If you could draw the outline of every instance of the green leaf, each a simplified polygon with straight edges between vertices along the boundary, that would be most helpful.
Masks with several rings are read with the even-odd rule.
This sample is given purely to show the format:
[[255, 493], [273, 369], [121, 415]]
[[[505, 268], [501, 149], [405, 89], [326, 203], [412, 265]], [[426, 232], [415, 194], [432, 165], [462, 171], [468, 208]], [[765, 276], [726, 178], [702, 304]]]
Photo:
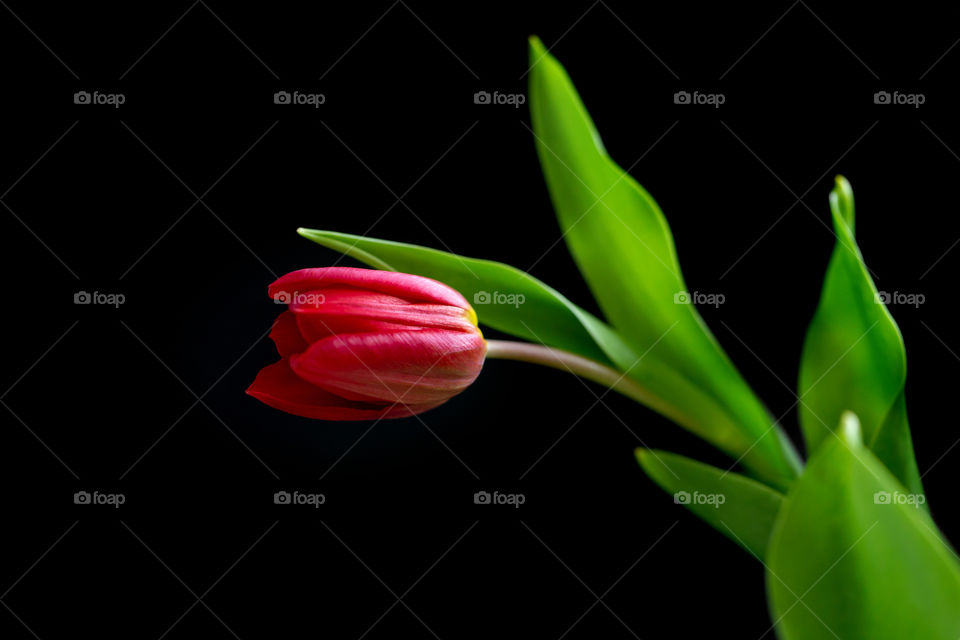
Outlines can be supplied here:
[[807, 333], [803, 349], [799, 379], [800, 419], [808, 451], [812, 452], [832, 437], [830, 433], [844, 411], [853, 411], [860, 419], [866, 444], [912, 493], [922, 493], [922, 486], [914, 455], [903, 393], [906, 379], [906, 354], [901, 334], [871, 278], [854, 237], [854, 201], [850, 184], [839, 175], [830, 199], [834, 228], [837, 240], [827, 271], [819, 304]]
[[791, 490], [774, 526], [768, 557], [767, 586], [771, 612], [782, 640], [807, 640], [831, 638], [885, 640], [920, 638], [927, 640], [956, 640], [960, 635], [960, 564], [952, 550], [946, 545], [926, 511], [911, 503], [923, 500], [922, 495], [908, 493], [873, 454], [863, 446], [857, 417], [847, 412], [842, 418], [842, 428], [815, 452], [804, 473]]
[[[633, 363], [637, 356], [608, 325], [574, 304], [558, 292], [527, 273], [503, 263], [465, 257], [425, 247], [335, 232], [300, 228], [297, 232], [307, 239], [356, 259], [375, 268], [419, 275], [440, 281], [457, 290], [473, 305], [481, 322], [490, 327], [518, 337], [568, 351], [607, 364]], [[514, 304], [483, 304], [494, 293], [513, 296]]]
[[[654, 372], [669, 371], [675, 385], [699, 389], [701, 397], [683, 404], [697, 433], [732, 456], [739, 459], [758, 476], [783, 488], [796, 474], [800, 462], [779, 427], [747, 385], [706, 326], [686, 292], [670, 230], [655, 200], [608, 156], [591, 119], [564, 69], [534, 37], [531, 42], [530, 106], [537, 149], [552, 201], [569, 249], [608, 321], [638, 353], [647, 354], [641, 364]], [[680, 391], [666, 388], [660, 392], [679, 396]]]
[[784, 500], [784, 495], [752, 479], [682, 456], [658, 450], [636, 449], [636, 456], [641, 466], [651, 479], [667, 492], [673, 494], [675, 502], [682, 504], [706, 522], [761, 560], [766, 556], [770, 535], [779, 510]]

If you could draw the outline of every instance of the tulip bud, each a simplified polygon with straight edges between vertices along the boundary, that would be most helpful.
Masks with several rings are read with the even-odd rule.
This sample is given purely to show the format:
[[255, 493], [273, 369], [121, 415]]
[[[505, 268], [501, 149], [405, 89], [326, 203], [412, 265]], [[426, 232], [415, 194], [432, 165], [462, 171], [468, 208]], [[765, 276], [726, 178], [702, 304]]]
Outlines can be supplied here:
[[409, 274], [357, 268], [331, 267], [304, 269], [287, 274], [270, 285], [268, 292], [275, 301], [287, 304], [289, 309], [278, 317], [270, 334], [282, 359], [260, 371], [247, 393], [276, 409], [304, 417], [328, 420], [363, 420], [404, 417], [432, 409], [464, 390], [480, 373], [487, 349], [473, 309], [458, 291], [434, 280]]

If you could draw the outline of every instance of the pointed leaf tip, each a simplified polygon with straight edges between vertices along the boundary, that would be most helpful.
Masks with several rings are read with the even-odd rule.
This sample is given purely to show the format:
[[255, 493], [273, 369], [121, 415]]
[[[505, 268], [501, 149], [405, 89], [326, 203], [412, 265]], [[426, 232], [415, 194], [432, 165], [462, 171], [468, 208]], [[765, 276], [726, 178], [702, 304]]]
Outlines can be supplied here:
[[850, 411], [846, 411], [842, 413], [840, 421], [840, 431], [844, 440], [849, 445], [854, 446], [862, 446], [862, 434], [860, 422], [856, 414]]
[[831, 208], [834, 214], [842, 218], [853, 232], [855, 228], [855, 216], [854, 197], [852, 187], [847, 179], [842, 175], [837, 175], [835, 178], [835, 185], [830, 194], [830, 202]]
[[541, 40], [537, 35], [530, 35], [528, 39], [530, 49], [532, 54], [536, 53], [538, 57], [546, 53], [546, 49]]

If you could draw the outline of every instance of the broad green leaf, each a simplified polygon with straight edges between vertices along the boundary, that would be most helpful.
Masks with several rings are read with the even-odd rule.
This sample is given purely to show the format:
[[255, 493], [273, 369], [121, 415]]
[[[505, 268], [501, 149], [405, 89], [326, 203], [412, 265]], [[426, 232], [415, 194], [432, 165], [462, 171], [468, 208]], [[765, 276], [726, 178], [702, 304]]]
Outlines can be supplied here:
[[[457, 290], [473, 305], [481, 322], [490, 327], [518, 337], [568, 351], [616, 367], [634, 362], [636, 355], [611, 328], [591, 314], [575, 305], [558, 292], [527, 273], [503, 263], [465, 257], [425, 247], [322, 230], [298, 229], [298, 233], [307, 239], [356, 259], [375, 268], [421, 275], [443, 282]], [[500, 302], [491, 298], [495, 295], [508, 296]]]
[[658, 450], [636, 449], [636, 456], [641, 466], [651, 479], [667, 492], [673, 494], [675, 502], [682, 505], [762, 561], [767, 554], [768, 542], [778, 512], [784, 500], [784, 495], [750, 478], [675, 454]]
[[655, 200], [608, 156], [592, 121], [563, 66], [535, 38], [531, 40], [530, 106], [537, 150], [546, 181], [567, 245], [608, 321], [638, 353], [647, 354], [641, 365], [657, 371], [670, 371], [673, 378], [700, 390], [704, 397], [684, 406], [699, 434], [729, 454], [739, 459], [758, 476], [782, 488], [796, 475], [799, 464], [792, 447], [711, 334], [690, 299], [682, 277], [670, 229]]
[[841, 419], [843, 426], [813, 454], [804, 473], [793, 486], [775, 524], [768, 555], [767, 587], [772, 616], [782, 640], [847, 639], [892, 640], [919, 638], [926, 640], [956, 640], [960, 635], [960, 563], [940, 535], [925, 509], [917, 508], [924, 496], [909, 493], [863, 443], [857, 418], [848, 412]]
[[860, 418], [866, 444], [912, 493], [921, 493], [922, 487], [913, 451], [903, 392], [906, 378], [906, 354], [900, 332], [870, 276], [854, 237], [854, 200], [849, 183], [839, 175], [830, 199], [834, 228], [837, 240], [827, 271], [818, 307], [808, 330], [803, 349], [799, 380], [800, 420], [809, 453], [813, 452], [825, 441], [832, 439], [830, 432], [844, 411], [850, 410]]

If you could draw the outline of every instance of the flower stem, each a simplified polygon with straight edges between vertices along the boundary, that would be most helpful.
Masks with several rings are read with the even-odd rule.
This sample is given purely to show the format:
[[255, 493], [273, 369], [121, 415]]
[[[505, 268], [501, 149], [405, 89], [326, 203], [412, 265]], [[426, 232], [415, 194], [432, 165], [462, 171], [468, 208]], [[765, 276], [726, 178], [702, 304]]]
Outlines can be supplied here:
[[656, 406], [660, 403], [650, 392], [624, 373], [590, 359], [565, 351], [541, 345], [526, 342], [495, 340], [487, 340], [487, 358], [493, 358], [528, 362], [566, 371], [609, 388], [648, 406]]

